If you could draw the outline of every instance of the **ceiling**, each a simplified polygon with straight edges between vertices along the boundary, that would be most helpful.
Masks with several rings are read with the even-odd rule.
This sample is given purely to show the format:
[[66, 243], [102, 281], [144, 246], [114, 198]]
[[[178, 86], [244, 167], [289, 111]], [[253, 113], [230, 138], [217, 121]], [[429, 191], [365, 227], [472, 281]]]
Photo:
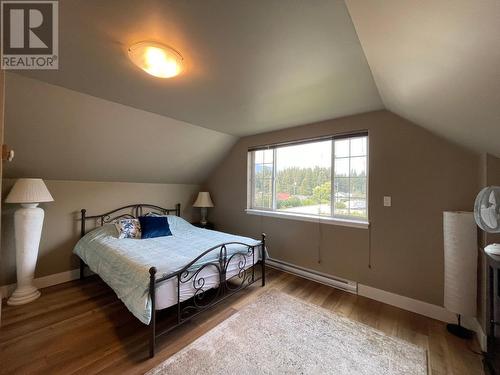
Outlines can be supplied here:
[[[277, 0], [255, 1], [237, 0], [143, 1], [121, 0], [66, 0], [60, 2], [60, 69], [56, 71], [28, 71], [20, 73], [35, 80], [7, 74], [5, 139], [16, 149], [16, 162], [6, 167], [6, 177], [37, 176], [54, 179], [187, 183], [200, 183], [239, 137], [347, 115], [385, 108], [456, 143], [477, 151], [500, 155], [500, 0], [310, 0]], [[175, 78], [164, 80], [147, 75], [128, 60], [126, 50], [133, 43], [145, 40], [159, 41], [180, 50], [186, 61], [185, 73]], [[140, 159], [124, 153], [131, 149], [142, 155]], [[34, 104], [26, 110], [26, 101]]]
[[387, 109], [446, 138], [480, 152], [487, 152], [500, 157], [500, 0], [346, 0], [347, 4], [383, 102]]
[[[141, 109], [233, 135], [242, 136], [383, 108], [379, 95], [344, 1], [336, 0], [274, 0], [258, 1], [236, 0], [201, 0], [179, 1], [153, 0], [66, 0], [59, 2], [60, 55], [58, 71], [25, 71], [24, 75], [129, 106]], [[184, 74], [173, 79], [163, 80], [149, 76], [128, 61], [126, 50], [129, 45], [144, 40], [159, 41], [181, 51], [187, 65]]]

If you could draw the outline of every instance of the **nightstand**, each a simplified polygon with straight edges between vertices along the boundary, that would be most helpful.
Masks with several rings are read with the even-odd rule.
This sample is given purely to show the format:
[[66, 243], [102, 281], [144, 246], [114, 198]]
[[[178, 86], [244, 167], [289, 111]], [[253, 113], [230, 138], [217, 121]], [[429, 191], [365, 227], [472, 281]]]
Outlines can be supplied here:
[[193, 222], [191, 224], [197, 227], [205, 229], [214, 230], [214, 224], [208, 221], [206, 225], [203, 225], [199, 222]]

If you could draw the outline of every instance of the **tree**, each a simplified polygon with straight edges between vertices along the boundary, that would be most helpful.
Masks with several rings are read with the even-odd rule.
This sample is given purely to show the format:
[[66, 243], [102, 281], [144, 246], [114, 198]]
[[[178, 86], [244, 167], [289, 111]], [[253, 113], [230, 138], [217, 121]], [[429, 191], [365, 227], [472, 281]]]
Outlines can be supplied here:
[[332, 182], [328, 181], [320, 185], [315, 187], [313, 190], [313, 200], [319, 204], [322, 203], [329, 203], [331, 200], [331, 183]]

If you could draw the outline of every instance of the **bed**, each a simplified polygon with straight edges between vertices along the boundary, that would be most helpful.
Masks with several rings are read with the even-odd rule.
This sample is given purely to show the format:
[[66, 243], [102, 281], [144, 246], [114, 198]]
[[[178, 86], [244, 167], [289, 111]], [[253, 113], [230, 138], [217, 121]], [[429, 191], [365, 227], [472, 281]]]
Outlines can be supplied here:
[[[180, 217], [180, 204], [170, 209], [148, 204], [136, 204], [119, 208], [103, 214], [88, 216], [85, 209], [81, 209], [81, 238], [74, 248], [74, 252], [80, 259], [80, 279], [84, 278], [87, 267], [107, 283], [115, 292], [132, 314], [149, 327], [149, 356], [154, 357], [156, 339], [237, 292], [260, 280], [265, 287], [265, 264], [266, 260], [265, 235], [258, 241], [253, 239], [195, 227]], [[137, 218], [146, 214], [166, 215], [172, 236], [144, 239], [118, 239], [114, 221], [125, 218]], [[156, 330], [157, 311], [169, 308], [175, 309], [176, 323], [159, 332]], [[87, 232], [88, 221], [94, 222], [94, 229]]]

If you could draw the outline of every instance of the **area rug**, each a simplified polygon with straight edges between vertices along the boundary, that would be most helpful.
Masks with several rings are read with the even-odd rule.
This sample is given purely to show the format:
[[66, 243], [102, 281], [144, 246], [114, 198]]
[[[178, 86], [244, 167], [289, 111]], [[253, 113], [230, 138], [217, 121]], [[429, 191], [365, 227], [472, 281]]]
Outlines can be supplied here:
[[427, 375], [427, 359], [425, 350], [402, 340], [388, 336], [383, 333], [365, 325], [340, 316], [320, 307], [306, 303], [276, 290], [271, 290], [250, 304], [147, 373], [147, 375], [172, 374], [326, 374], [352, 375], [356, 374], [383, 375]]

